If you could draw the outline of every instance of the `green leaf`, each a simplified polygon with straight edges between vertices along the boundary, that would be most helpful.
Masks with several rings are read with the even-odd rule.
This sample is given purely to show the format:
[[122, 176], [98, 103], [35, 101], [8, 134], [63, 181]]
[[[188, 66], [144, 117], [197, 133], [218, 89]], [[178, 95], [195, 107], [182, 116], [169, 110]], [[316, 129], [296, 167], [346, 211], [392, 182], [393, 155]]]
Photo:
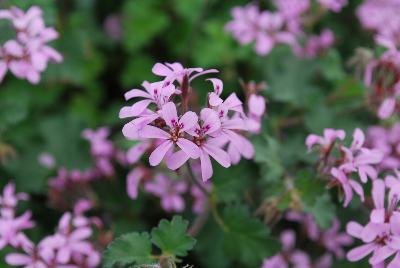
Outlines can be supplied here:
[[267, 135], [263, 135], [256, 138], [254, 140], [255, 155], [254, 160], [258, 163], [262, 165], [262, 173], [264, 178], [269, 181], [276, 181], [283, 175], [284, 169], [281, 158], [279, 154], [281, 149], [280, 145], [276, 139]]
[[273, 254], [279, 250], [279, 243], [270, 237], [268, 228], [259, 220], [251, 217], [248, 211], [245, 207], [228, 207], [223, 214], [223, 219], [227, 228], [224, 239], [224, 250], [229, 257], [242, 262], [250, 267], [259, 267], [262, 259]]
[[151, 236], [151, 240], [156, 246], [162, 250], [163, 254], [170, 254], [181, 257], [186, 256], [188, 251], [189, 251], [195, 246], [196, 240], [188, 235], [186, 234], [189, 222], [185, 220], [183, 220], [181, 216], [175, 216], [171, 221], [161, 220], [158, 227], [152, 229]]
[[321, 71], [324, 77], [328, 80], [334, 82], [342, 80], [345, 76], [345, 72], [343, 70], [342, 63], [340, 55], [337, 50], [329, 50], [329, 51], [321, 60]]
[[159, 33], [169, 25], [169, 17], [156, 5], [160, 2], [153, 0], [143, 0], [141, 1], [127, 1], [123, 8], [123, 18], [122, 22], [124, 33], [123, 45], [130, 51], [134, 51], [142, 47], [148, 43]]
[[107, 248], [104, 252], [103, 257], [103, 266], [106, 268], [111, 268], [117, 265], [144, 264], [151, 262], [151, 244], [149, 234], [145, 232], [143, 233], [136, 233], [132, 233], [126, 234], [114, 240]]

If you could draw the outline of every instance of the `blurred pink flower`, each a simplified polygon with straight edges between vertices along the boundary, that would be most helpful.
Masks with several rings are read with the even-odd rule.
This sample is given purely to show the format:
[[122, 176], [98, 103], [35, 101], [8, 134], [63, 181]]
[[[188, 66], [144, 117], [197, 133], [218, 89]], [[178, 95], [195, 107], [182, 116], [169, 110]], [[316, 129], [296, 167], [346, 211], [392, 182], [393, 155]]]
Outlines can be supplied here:
[[154, 179], [155, 180], [145, 182], [144, 190], [155, 195], [161, 199], [161, 205], [164, 210], [168, 212], [182, 212], [185, 207], [185, 202], [181, 195], [187, 191], [187, 185], [185, 181], [175, 181], [163, 174], [157, 174]]
[[340, 12], [344, 6], [345, 6], [348, 4], [348, 0], [318, 0], [319, 3], [323, 6], [335, 12]]

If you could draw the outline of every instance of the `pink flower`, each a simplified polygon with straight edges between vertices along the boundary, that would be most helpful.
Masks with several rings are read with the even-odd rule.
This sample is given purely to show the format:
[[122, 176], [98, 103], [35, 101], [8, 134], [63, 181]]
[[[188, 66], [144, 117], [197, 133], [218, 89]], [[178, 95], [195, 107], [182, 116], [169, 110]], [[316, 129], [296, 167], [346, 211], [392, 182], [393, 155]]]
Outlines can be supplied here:
[[321, 33], [320, 35], [313, 35], [307, 38], [303, 47], [296, 45], [293, 47], [294, 51], [295, 54], [300, 57], [312, 58], [324, 53], [326, 51], [333, 46], [335, 39], [334, 35], [332, 31], [328, 29], [324, 29]]
[[162, 106], [161, 115], [169, 129], [169, 133], [159, 128], [150, 125], [143, 127], [140, 131], [140, 137], [142, 138], [159, 139], [164, 140], [150, 155], [149, 161], [152, 166], [156, 166], [162, 161], [166, 154], [172, 150], [175, 143], [188, 157], [195, 159], [199, 157], [199, 149], [193, 142], [183, 137], [185, 132], [189, 134], [189, 130], [193, 128], [197, 123], [197, 115], [193, 112], [187, 112], [180, 118], [178, 118], [176, 107], [174, 103], [170, 102]]
[[346, 0], [318, 0], [319, 3], [329, 9], [335, 12], [340, 12], [344, 6], [348, 4], [348, 1]]
[[118, 40], [117, 41], [121, 40], [123, 36], [122, 23], [121, 16], [118, 14], [110, 14], [112, 15], [108, 15], [105, 20], [103, 26], [104, 30], [109, 37], [114, 40]]
[[383, 157], [383, 153], [378, 150], [372, 149], [368, 149], [364, 147], [365, 140], [365, 136], [361, 129], [357, 128], [354, 132], [353, 137], [353, 141], [351, 147], [349, 148], [342, 146], [341, 149], [345, 154], [345, 158], [344, 162], [340, 167], [341, 170], [348, 172], [357, 171], [360, 177], [361, 181], [365, 183], [369, 177], [373, 180], [377, 178], [377, 173], [376, 169], [371, 165], [378, 164], [382, 161]]
[[317, 241], [320, 237], [320, 230], [316, 223], [314, 218], [311, 214], [298, 212], [294, 211], [289, 211], [286, 215], [286, 219], [290, 221], [297, 222], [299, 223], [305, 228], [308, 238], [313, 241]]
[[[190, 134], [195, 137], [195, 142], [200, 149], [201, 174], [204, 182], [212, 177], [213, 171], [210, 156], [216, 160], [221, 165], [227, 169], [231, 164], [230, 157], [225, 151], [220, 148], [221, 144], [218, 140], [215, 135], [220, 136], [221, 123], [220, 119], [216, 111], [208, 108], [202, 108], [200, 115], [201, 124], [197, 124], [194, 129], [190, 130]], [[167, 162], [168, 167], [173, 170], [182, 165], [181, 163], [186, 161], [188, 159], [181, 154], [176, 154], [171, 157], [169, 163]]]
[[26, 211], [25, 213], [18, 217], [1, 216], [0, 221], [0, 249], [4, 248], [5, 246], [10, 245], [17, 247], [22, 241], [20, 240], [21, 236], [20, 235], [22, 230], [33, 228], [34, 224], [31, 218], [32, 213], [30, 211]]
[[56, 164], [56, 160], [55, 160], [54, 156], [49, 153], [45, 152], [44, 152], [40, 154], [38, 158], [39, 163], [44, 167], [50, 169], [54, 168]]
[[[157, 63], [152, 67], [152, 72], [156, 75], [164, 77], [164, 84], [168, 84], [177, 81], [182, 84], [184, 76], [186, 76], [189, 82], [198, 77], [206, 74], [213, 73], [217, 73], [218, 71], [214, 69], [206, 70], [201, 69], [203, 68], [184, 68], [180, 63], [176, 62], [174, 63], [167, 63], [163, 64], [161, 63]], [[193, 73], [197, 73], [194, 76]]]
[[114, 147], [111, 141], [108, 140], [108, 136], [110, 135], [110, 131], [107, 127], [103, 127], [96, 130], [89, 129], [85, 129], [82, 133], [82, 137], [90, 142], [91, 148], [91, 152], [93, 156], [108, 156], [112, 155], [114, 151]]
[[157, 174], [153, 181], [149, 181], [145, 183], [145, 190], [148, 192], [153, 194], [157, 196], [161, 199], [161, 205], [164, 210], [168, 212], [182, 212], [185, 207], [185, 202], [181, 195], [186, 192], [187, 188], [186, 182], [182, 181], [174, 181], [170, 178], [165, 175], [161, 174]]
[[40, 82], [40, 73], [46, 69], [49, 61], [62, 62], [62, 56], [54, 49], [46, 45], [49, 42], [58, 38], [58, 33], [52, 28], [46, 28], [42, 16], [42, 11], [39, 7], [33, 6], [26, 13], [14, 6], [9, 10], [0, 10], [1, 14], [0, 19], [10, 20], [16, 33], [16, 39], [7, 41], [0, 49], [0, 81], [2, 80], [8, 68], [17, 78], [25, 79], [34, 84]]
[[362, 240], [365, 244], [355, 248], [347, 253], [347, 259], [353, 262], [357, 261], [373, 253], [369, 261], [371, 265], [384, 265], [386, 259], [394, 255], [395, 255], [394, 259], [389, 263], [387, 267], [392, 268], [398, 267], [400, 263], [400, 231], [399, 227], [400, 221], [400, 213], [396, 211], [399, 198], [399, 189], [391, 190], [389, 194], [388, 207], [386, 210], [384, 205], [385, 193], [385, 186], [383, 180], [375, 180], [373, 183], [372, 195], [375, 207], [370, 216], [370, 222], [364, 227], [355, 222], [350, 222], [347, 226], [347, 233], [354, 237]]
[[334, 219], [334, 220], [331, 227], [322, 233], [322, 237], [321, 239], [324, 246], [328, 251], [334, 253], [335, 255], [338, 259], [342, 259], [344, 257], [345, 253], [342, 247], [351, 245], [353, 243], [353, 239], [348, 235], [345, 233], [340, 233], [340, 223], [338, 219]]
[[332, 177], [333, 175], [334, 180], [333, 184], [339, 184], [344, 193], [344, 207], [347, 207], [353, 197], [353, 189], [359, 197], [360, 197], [361, 201], [364, 201], [364, 192], [362, 187], [359, 183], [352, 179], [349, 179], [347, 175], [340, 169], [336, 168], [332, 168], [331, 171]]
[[324, 129], [324, 135], [323, 137], [315, 135], [316, 134], [311, 134], [306, 138], [306, 142], [305, 142], [308, 149], [310, 151], [314, 145], [320, 145], [322, 151], [325, 153], [329, 152], [332, 148], [336, 140], [336, 139], [343, 140], [344, 140], [346, 134], [343, 130], [339, 130], [331, 129], [327, 128], [329, 129]]
[[[198, 186], [194, 185], [191, 186], [190, 192], [194, 200], [193, 202], [192, 211], [197, 214], [201, 214], [203, 212], [207, 209], [208, 199], [204, 192], [199, 189]], [[206, 183], [208, 184], [204, 184], [205, 188], [209, 191], [211, 190], [212, 186], [210, 183]]]
[[244, 7], [235, 7], [232, 11], [233, 20], [226, 25], [225, 29], [233, 34], [234, 38], [237, 39], [240, 44], [244, 45], [255, 41], [255, 50], [258, 55], [268, 55], [276, 43], [282, 43], [293, 44], [295, 40], [294, 36], [289, 32], [283, 31], [284, 23], [284, 19], [281, 14], [277, 12], [273, 13], [268, 11], [261, 12], [258, 7], [252, 4], [250, 4]]

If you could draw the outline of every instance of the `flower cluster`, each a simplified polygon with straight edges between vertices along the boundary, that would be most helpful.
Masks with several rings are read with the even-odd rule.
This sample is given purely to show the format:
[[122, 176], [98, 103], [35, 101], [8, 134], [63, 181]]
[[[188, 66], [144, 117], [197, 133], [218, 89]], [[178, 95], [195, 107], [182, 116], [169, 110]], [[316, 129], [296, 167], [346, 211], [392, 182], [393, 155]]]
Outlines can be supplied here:
[[310, 257], [307, 253], [301, 250], [295, 248], [296, 240], [296, 235], [294, 231], [290, 230], [285, 230], [280, 234], [280, 239], [282, 246], [282, 251], [278, 254], [271, 257], [263, 261], [262, 268], [288, 267], [299, 267], [310, 268], [312, 267], [327, 268], [331, 267], [332, 263], [331, 255], [324, 255], [314, 263], [313, 262]]
[[375, 40], [382, 45], [392, 48], [398, 47], [400, 44], [400, 20], [397, 15], [400, 11], [400, 5], [399, 1], [395, 0], [365, 0], [362, 5], [358, 8], [357, 13], [358, 17], [361, 22], [362, 26], [367, 29], [371, 30], [375, 32]]
[[99, 251], [90, 240], [93, 234], [93, 226], [101, 228], [102, 224], [99, 218], [87, 218], [82, 214], [89, 208], [81, 204], [76, 207], [74, 213], [65, 213], [61, 218], [56, 233], [42, 239], [39, 243], [35, 244], [25, 235], [24, 230], [34, 227], [34, 223], [31, 219], [32, 212], [28, 211], [17, 217], [15, 211], [19, 201], [28, 199], [28, 195], [24, 193], [15, 193], [15, 187], [11, 182], [3, 189], [3, 194], [0, 198], [0, 249], [8, 246], [24, 253], [8, 253], [5, 258], [6, 263], [12, 266], [35, 267], [97, 267], [100, 263], [100, 255]]
[[[49, 180], [50, 192], [50, 199], [53, 206], [64, 209], [72, 208], [76, 200], [89, 197], [91, 192], [89, 184], [94, 181], [103, 178], [113, 177], [115, 173], [114, 167], [116, 162], [122, 165], [126, 164], [125, 153], [116, 148], [112, 142], [108, 139], [110, 132], [108, 128], [103, 127], [95, 130], [87, 129], [82, 132], [82, 137], [90, 143], [90, 152], [93, 164], [87, 169], [82, 171], [77, 169], [69, 170], [63, 167], [58, 168], [57, 176]], [[65, 195], [69, 196], [69, 199], [59, 197]], [[42, 153], [41, 158], [43, 163], [43, 155]], [[50, 155], [45, 155], [47, 159]]]
[[[400, 214], [398, 205], [400, 193], [400, 177], [398, 172], [396, 177], [388, 175], [384, 180], [378, 179], [373, 182], [372, 195], [374, 206], [371, 212], [369, 221], [365, 226], [353, 221], [348, 223], [347, 228], [347, 233], [356, 238], [361, 240], [364, 244], [353, 249], [347, 253], [347, 260], [354, 262], [360, 260], [372, 253], [372, 255], [369, 259], [369, 263], [374, 267], [385, 267], [392, 268], [399, 267], [400, 263]], [[387, 199], [387, 203], [385, 206], [385, 199]], [[393, 255], [394, 259], [389, 260]]]
[[[289, 45], [297, 56], [304, 57], [313, 57], [324, 52], [332, 46], [334, 42], [333, 32], [327, 29], [323, 30], [320, 36], [307, 36], [304, 31], [305, 25], [305, 21], [311, 21], [312, 14], [309, 0], [275, 0], [274, 3], [277, 9], [276, 11], [261, 11], [256, 5], [252, 4], [242, 7], [236, 7], [232, 9], [233, 20], [228, 23], [225, 27], [226, 31], [230, 32], [241, 45], [245, 45], [250, 43], [255, 42], [255, 52], [260, 55], [268, 55], [276, 44], [285, 44]], [[347, 0], [319, 0], [319, 3], [326, 9], [338, 12], [347, 4]]]
[[373, 126], [368, 129], [367, 134], [367, 144], [369, 148], [373, 148], [383, 152], [384, 156], [382, 161], [379, 165], [379, 170], [384, 171], [396, 169], [400, 167], [400, 123], [397, 123], [390, 128], [386, 128], [378, 126]]
[[212, 78], [206, 80], [212, 84], [213, 89], [207, 96], [207, 107], [201, 108], [199, 114], [189, 110], [192, 88], [191, 83], [194, 79], [205, 74], [216, 73], [218, 70], [204, 70], [200, 68], [185, 68], [179, 63], [166, 64], [156, 63], [152, 70], [154, 74], [162, 77], [162, 81], [152, 82], [143, 81], [144, 90], [138, 89], [133, 89], [124, 94], [127, 100], [136, 99], [135, 103], [130, 106], [123, 107], [120, 112], [120, 118], [129, 118], [133, 119], [124, 126], [123, 133], [128, 139], [140, 141], [128, 153], [127, 159], [129, 163], [134, 163], [146, 152], [150, 151], [149, 162], [151, 166], [157, 166], [164, 160], [169, 170], [177, 170], [189, 160], [200, 160], [202, 178], [205, 182], [212, 177], [213, 171], [211, 157], [222, 166], [226, 168], [239, 162], [242, 157], [249, 159], [254, 156], [254, 149], [251, 143], [243, 134], [248, 131], [248, 125], [255, 132], [259, 131], [261, 118], [265, 108], [265, 101], [259, 96], [250, 96], [250, 100], [254, 106], [247, 115], [244, 110], [242, 101], [233, 92], [226, 99], [222, 99], [223, 83], [220, 79]]
[[[178, 180], [163, 173], [158, 173], [152, 174], [152, 170], [142, 166], [140, 166], [133, 169], [127, 176], [127, 192], [129, 197], [135, 200], [138, 196], [138, 189], [140, 185], [143, 185], [143, 191], [160, 198], [161, 207], [167, 212], [183, 212], [186, 207], [186, 203], [183, 195], [188, 193], [191, 195], [193, 203], [192, 207], [192, 211], [197, 214], [202, 213], [207, 207], [207, 195], [195, 184], [190, 185], [184, 180]], [[196, 175], [200, 175], [201, 171], [199, 165], [193, 165], [191, 168]], [[204, 188], [210, 191], [212, 187], [211, 181], [204, 184]]]
[[62, 62], [62, 56], [55, 50], [46, 44], [58, 38], [58, 34], [54, 28], [50, 27], [46, 27], [42, 15], [42, 11], [39, 7], [33, 6], [26, 13], [14, 6], [8, 10], [0, 10], [0, 19], [7, 20], [11, 23], [15, 32], [15, 39], [8, 40], [4, 44], [0, 46], [0, 83], [8, 70], [20, 79], [25, 79], [34, 84], [40, 82], [40, 73], [46, 69], [49, 61]]
[[[351, 174], [357, 173], [362, 183], [366, 183], [368, 179], [375, 180], [378, 176], [378, 172], [375, 166], [381, 162], [383, 158], [383, 153], [377, 149], [370, 149], [365, 146], [365, 136], [361, 129], [355, 129], [353, 136], [353, 140], [349, 148], [341, 144], [337, 144], [335, 140], [344, 140], [345, 134], [344, 130], [325, 129], [323, 137], [312, 134], [307, 137], [306, 144], [309, 150], [315, 145], [319, 145], [320, 149], [319, 168], [323, 176], [327, 176], [330, 172], [332, 178], [329, 184], [331, 186], [340, 186], [340, 189], [344, 191], [344, 207], [348, 206], [353, 196], [353, 190], [364, 202], [364, 192], [362, 187], [359, 182], [352, 178]], [[339, 152], [341, 157], [337, 158], [332, 152], [336, 147]]]

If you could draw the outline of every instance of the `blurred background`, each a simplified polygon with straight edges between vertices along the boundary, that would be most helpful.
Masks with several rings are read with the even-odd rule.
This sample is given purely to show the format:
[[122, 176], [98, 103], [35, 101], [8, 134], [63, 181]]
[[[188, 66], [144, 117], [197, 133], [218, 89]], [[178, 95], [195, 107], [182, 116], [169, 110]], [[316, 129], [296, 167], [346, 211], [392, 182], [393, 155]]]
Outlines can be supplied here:
[[[123, 137], [121, 131], [124, 122], [118, 118], [118, 112], [125, 102], [122, 94], [132, 88], [138, 88], [144, 80], [156, 81], [150, 70], [156, 62], [180, 62], [187, 67], [217, 68], [220, 72], [218, 76], [224, 81], [224, 96], [234, 91], [243, 96], [239, 81], [267, 82], [268, 88], [261, 93], [268, 98], [268, 112], [263, 133], [253, 140], [257, 149], [255, 162], [245, 162], [228, 170], [216, 169], [215, 186], [223, 201], [230, 203], [245, 199], [241, 189], [257, 189], [261, 194], [251, 201], [256, 204], [264, 196], [277, 194], [282, 184], [273, 183], [285, 172], [293, 172], [311, 161], [306, 153], [304, 138], [309, 133], [320, 133], [325, 127], [340, 128], [351, 131], [357, 126], [362, 126], [374, 119], [363, 110], [364, 86], [354, 74], [353, 68], [345, 65], [357, 47], [372, 47], [372, 37], [362, 29], [355, 15], [355, 8], [361, 1], [353, 0], [339, 13], [328, 13], [317, 23], [306, 29], [311, 33], [318, 33], [327, 26], [334, 32], [336, 39], [335, 46], [322, 56], [310, 59], [297, 58], [285, 44], [277, 47], [265, 57], [255, 54], [252, 45], [240, 46], [223, 28], [231, 18], [230, 11], [232, 7], [246, 5], [249, 1], [229, 0], [119, 0], [112, 1], [77, 0], [0, 0], [0, 9], [14, 5], [24, 10], [35, 4], [43, 9], [47, 25], [54, 25], [61, 37], [51, 44], [65, 57], [61, 64], [50, 64], [37, 86], [8, 74], [0, 86], [0, 185], [5, 184], [6, 180], [14, 179], [19, 190], [31, 193], [34, 214], [39, 226], [29, 233], [33, 237], [40, 237], [55, 226], [61, 212], [47, 210], [51, 206], [46, 197], [48, 190], [47, 180], [57, 173], [40, 165], [38, 159], [43, 152], [51, 154], [59, 167], [83, 170], [90, 165], [89, 143], [81, 138], [82, 129], [109, 126], [112, 130], [111, 138], [122, 151], [133, 145]], [[128, 169], [120, 168], [114, 180], [96, 186], [93, 194], [99, 202], [98, 212], [116, 235], [133, 230], [145, 230], [157, 224], [160, 218], [169, 216], [159, 208], [158, 201], [144, 198], [132, 202], [125, 193], [125, 180]], [[212, 226], [206, 230], [217, 239], [210, 241], [200, 239], [196, 251], [190, 258], [195, 267], [233, 267], [218, 250], [219, 237]], [[7, 26], [0, 23], [0, 43], [7, 39]], [[274, 6], [269, 1], [256, 1], [263, 9]], [[201, 97], [206, 92], [200, 84], [196, 89]], [[336, 213], [326, 206], [319, 213]]]

